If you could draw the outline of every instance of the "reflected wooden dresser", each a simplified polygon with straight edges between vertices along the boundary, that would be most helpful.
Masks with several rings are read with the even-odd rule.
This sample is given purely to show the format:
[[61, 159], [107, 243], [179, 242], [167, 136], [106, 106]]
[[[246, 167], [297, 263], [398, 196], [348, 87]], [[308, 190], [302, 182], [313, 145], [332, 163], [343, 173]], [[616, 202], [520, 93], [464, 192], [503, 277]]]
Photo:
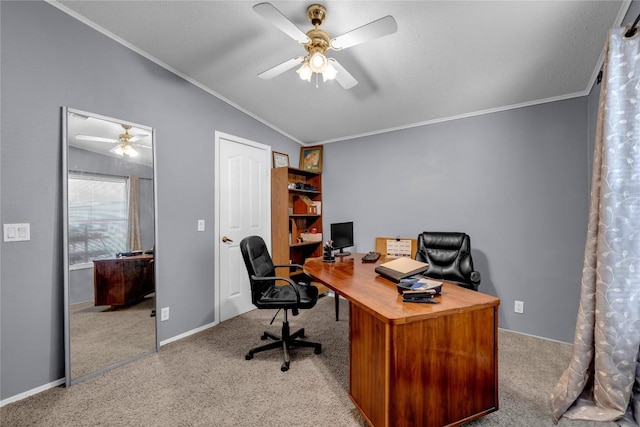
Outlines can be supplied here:
[[153, 255], [138, 255], [136, 256], [99, 260], [94, 260], [94, 284], [95, 306], [109, 305], [113, 308], [129, 305], [139, 301], [155, 290]]

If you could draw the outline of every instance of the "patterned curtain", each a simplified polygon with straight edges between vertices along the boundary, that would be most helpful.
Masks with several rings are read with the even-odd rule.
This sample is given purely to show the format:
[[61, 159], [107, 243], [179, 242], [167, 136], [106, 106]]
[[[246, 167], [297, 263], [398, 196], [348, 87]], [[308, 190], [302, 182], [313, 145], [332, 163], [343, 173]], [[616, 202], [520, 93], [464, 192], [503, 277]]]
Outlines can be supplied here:
[[137, 251], [142, 249], [140, 226], [140, 185], [139, 176], [131, 175], [129, 178], [129, 198], [128, 203], [129, 207], [128, 214], [128, 234], [127, 238], [128, 248], [128, 252]]
[[572, 419], [604, 421], [615, 421], [621, 426], [637, 426], [640, 421], [640, 33], [626, 39], [624, 35], [629, 28], [611, 28], [607, 41], [597, 124], [588, 228], [583, 271], [580, 304], [573, 347], [573, 356], [568, 367], [551, 392], [550, 399], [552, 415], [556, 421], [562, 416]]

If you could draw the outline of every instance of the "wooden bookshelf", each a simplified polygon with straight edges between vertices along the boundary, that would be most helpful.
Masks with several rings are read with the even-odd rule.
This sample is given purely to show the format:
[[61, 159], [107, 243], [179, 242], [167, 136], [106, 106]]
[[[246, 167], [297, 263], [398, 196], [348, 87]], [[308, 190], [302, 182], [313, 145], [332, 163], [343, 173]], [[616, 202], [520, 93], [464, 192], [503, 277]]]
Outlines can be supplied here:
[[[323, 242], [327, 240], [329, 236], [317, 236], [323, 233], [321, 208], [322, 194], [321, 174], [290, 167], [272, 168], [271, 175], [271, 189], [272, 197], [271, 201], [272, 239], [272, 257], [275, 264], [303, 264], [307, 258], [322, 256]], [[289, 277], [290, 273], [289, 269], [279, 269], [277, 275]], [[305, 234], [309, 237], [315, 237], [318, 241], [300, 240]], [[307, 185], [314, 189], [295, 188], [295, 184]], [[322, 293], [327, 290], [320, 289]], [[309, 236], [312, 232], [315, 236]], [[320, 206], [315, 205], [317, 201]]]

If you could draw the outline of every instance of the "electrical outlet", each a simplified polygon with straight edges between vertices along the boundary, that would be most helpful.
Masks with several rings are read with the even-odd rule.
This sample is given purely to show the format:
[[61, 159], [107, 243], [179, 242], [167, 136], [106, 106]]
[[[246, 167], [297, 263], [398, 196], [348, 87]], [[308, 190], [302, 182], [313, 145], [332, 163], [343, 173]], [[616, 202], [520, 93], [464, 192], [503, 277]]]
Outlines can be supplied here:
[[169, 307], [165, 307], [161, 309], [161, 316], [160, 320], [163, 321], [169, 320]]
[[515, 301], [514, 310], [516, 313], [523, 314], [524, 312], [524, 302], [522, 301]]

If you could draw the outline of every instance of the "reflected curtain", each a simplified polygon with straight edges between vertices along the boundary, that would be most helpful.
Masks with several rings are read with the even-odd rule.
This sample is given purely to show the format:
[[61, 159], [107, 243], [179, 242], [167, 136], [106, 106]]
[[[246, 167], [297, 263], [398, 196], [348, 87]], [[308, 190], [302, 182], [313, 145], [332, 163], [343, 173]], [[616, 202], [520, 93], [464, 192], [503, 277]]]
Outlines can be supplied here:
[[140, 177], [135, 175], [129, 175], [129, 189], [128, 212], [128, 229], [127, 244], [129, 252], [142, 250], [140, 226]]
[[562, 416], [572, 419], [615, 421], [622, 426], [637, 426], [640, 421], [640, 121], [640, 33], [625, 39], [626, 28], [611, 28], [607, 40], [597, 123], [587, 237], [583, 267], [580, 302], [575, 334], [572, 359], [550, 395], [551, 412], [556, 422]]

